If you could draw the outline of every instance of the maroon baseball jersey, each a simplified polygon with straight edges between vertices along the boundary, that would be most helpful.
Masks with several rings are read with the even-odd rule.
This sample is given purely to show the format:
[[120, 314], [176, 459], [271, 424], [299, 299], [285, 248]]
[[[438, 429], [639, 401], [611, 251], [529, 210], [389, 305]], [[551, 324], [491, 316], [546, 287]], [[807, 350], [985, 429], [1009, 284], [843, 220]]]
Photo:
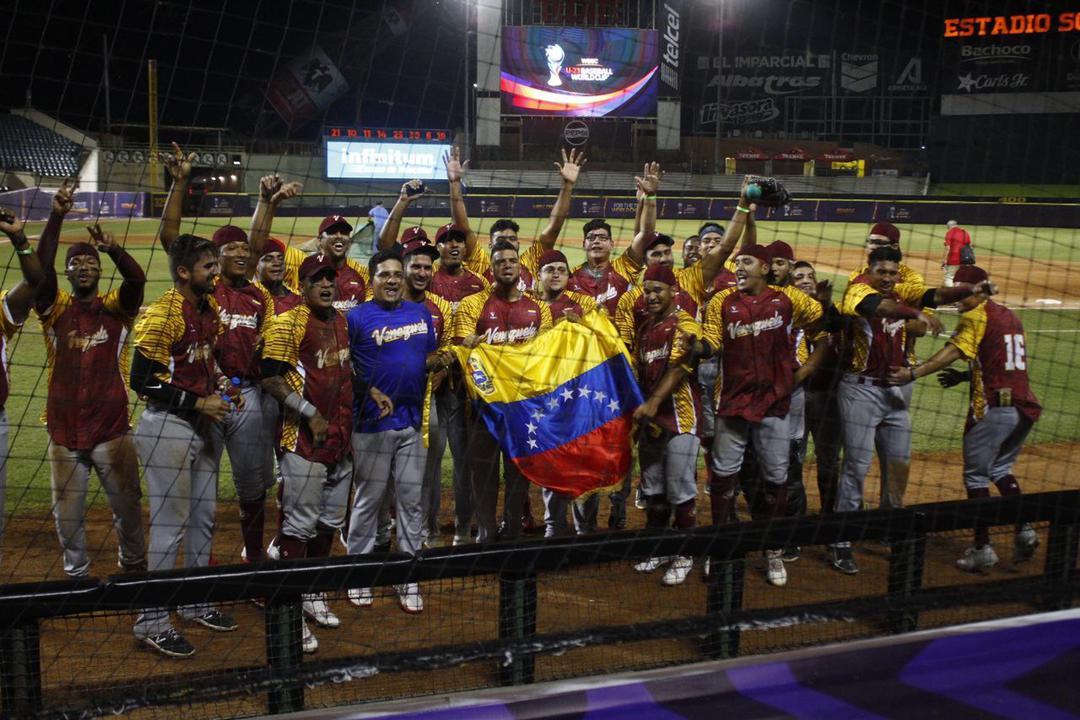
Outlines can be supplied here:
[[[637, 328], [635, 340], [635, 354], [639, 371], [640, 385], [644, 396], [648, 397], [657, 386], [669, 369], [686, 363], [692, 349], [694, 339], [702, 336], [701, 326], [687, 313], [678, 309], [657, 322], [652, 316], [647, 316]], [[671, 394], [660, 403], [657, 414], [652, 422], [675, 434], [696, 433], [701, 411], [699, 386], [688, 373]]]
[[707, 288], [706, 303], [716, 294], [724, 290], [737, 287], [737, 279], [734, 273], [725, 266], [720, 269], [709, 288]]
[[215, 358], [216, 343], [222, 330], [216, 302], [212, 295], [195, 304], [188, 301], [173, 287], [147, 308], [136, 324], [134, 331], [134, 345], [144, 356], [165, 368], [164, 372], [155, 375], [158, 379], [199, 397], [206, 397], [216, 391], [217, 380], [221, 377]]
[[461, 271], [458, 275], [453, 275], [440, 265], [434, 273], [429, 287], [429, 291], [441, 297], [448, 302], [455, 311], [462, 300], [469, 296], [486, 290], [491, 285], [479, 275], [462, 266]]
[[347, 314], [350, 310], [365, 301], [367, 292], [367, 282], [364, 276], [353, 267], [351, 263], [347, 262], [338, 268], [335, 281], [337, 296], [334, 302], [334, 307], [343, 315]]
[[888, 293], [878, 292], [871, 287], [866, 276], [861, 274], [849, 284], [842, 298], [840, 309], [843, 316], [851, 319], [846, 323], [843, 347], [847, 372], [863, 375], [884, 380], [890, 371], [909, 365], [909, 358], [906, 348], [906, 320], [862, 316], [858, 311], [859, 305], [872, 295], [918, 307], [926, 288], [914, 283], [896, 285], [894, 291]]
[[[272, 298], [274, 315], [279, 315], [298, 306], [303, 300], [302, 296], [294, 292], [286, 286], [284, 286], [286, 293], [282, 295], [272, 295], [267, 288], [266, 293]], [[259, 283], [260, 287], [266, 288]]]
[[1011, 405], [1033, 422], [1041, 416], [1041, 407], [1030, 388], [1027, 371], [1026, 339], [1021, 322], [1014, 312], [990, 300], [962, 314], [956, 330], [949, 341], [968, 359], [972, 372], [968, 424], [979, 421], [985, 413], [986, 408]]
[[48, 392], [44, 418], [50, 438], [58, 445], [74, 450], [89, 450], [126, 432], [130, 428], [127, 387], [128, 339], [134, 320], [121, 303], [118, 288], [106, 294], [97, 294], [88, 300], [78, 300], [65, 290], [58, 290], [52, 304], [38, 313], [45, 336], [48, 372]]
[[604, 307], [610, 317], [614, 319], [619, 300], [631, 286], [633, 278], [641, 271], [642, 266], [624, 253], [610, 261], [602, 272], [595, 274], [591, 271], [587, 263], [580, 266], [571, 274], [566, 289], [590, 296], [597, 305]]
[[597, 307], [591, 298], [573, 291], [565, 290], [554, 301], [547, 303], [552, 316], [553, 322], [557, 324], [561, 320], [565, 319], [565, 313], [571, 312], [581, 317], [591, 310]]
[[352, 426], [352, 367], [347, 322], [341, 314], [336, 312], [327, 320], [321, 319], [305, 304], [271, 319], [267, 326], [264, 357], [285, 363], [291, 368], [284, 377], [288, 385], [316, 408], [328, 424], [326, 441], [316, 448], [308, 422], [300, 421], [295, 413], [282, 412], [279, 423], [279, 446], [312, 462], [333, 464], [350, 454]]
[[217, 344], [218, 364], [224, 374], [244, 380], [251, 380], [259, 377], [259, 349], [261, 341], [261, 333], [266, 317], [269, 304], [263, 291], [252, 283], [237, 289], [220, 279], [213, 293], [218, 305], [223, 332]]
[[788, 413], [793, 385], [793, 354], [791, 327], [805, 327], [817, 322], [822, 316], [821, 305], [801, 292], [787, 287], [770, 287], [757, 295], [750, 295], [737, 289], [728, 289], [717, 294], [705, 309], [704, 336], [711, 346], [721, 352], [721, 367], [716, 414], [725, 417], [740, 417], [751, 422], [759, 422], [765, 417], [783, 417]]
[[464, 299], [454, 314], [452, 335], [454, 343], [459, 344], [467, 337], [474, 334], [482, 337], [483, 341], [489, 344], [520, 344], [553, 327], [551, 313], [546, 304], [524, 294], [515, 302], [508, 302], [497, 296], [492, 289], [482, 293], [474, 294]]

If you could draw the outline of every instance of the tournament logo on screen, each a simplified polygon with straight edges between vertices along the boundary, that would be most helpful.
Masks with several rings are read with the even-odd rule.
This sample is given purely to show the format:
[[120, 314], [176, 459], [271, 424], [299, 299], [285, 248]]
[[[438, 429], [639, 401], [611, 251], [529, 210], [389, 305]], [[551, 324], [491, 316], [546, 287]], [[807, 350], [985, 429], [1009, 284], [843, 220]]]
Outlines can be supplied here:
[[656, 115], [659, 64], [659, 38], [656, 30], [622, 29], [565, 28], [529, 26], [512, 26], [503, 28], [501, 83], [503, 113], [523, 115], [652, 117]]

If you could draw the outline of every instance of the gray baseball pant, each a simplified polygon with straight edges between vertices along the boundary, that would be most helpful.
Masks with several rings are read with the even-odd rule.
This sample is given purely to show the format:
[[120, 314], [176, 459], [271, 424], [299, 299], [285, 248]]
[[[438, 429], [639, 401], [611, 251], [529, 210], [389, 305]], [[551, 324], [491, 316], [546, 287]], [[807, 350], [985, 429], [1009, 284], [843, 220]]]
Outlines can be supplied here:
[[239, 503], [256, 502], [264, 499], [267, 489], [272, 486], [272, 473], [266, 471], [266, 460], [272, 446], [273, 435], [265, 434], [266, 420], [263, 414], [263, 393], [259, 387], [251, 385], [241, 387], [241, 393], [245, 403], [240, 409], [234, 407], [222, 422], [212, 424], [209, 435], [209, 451], [219, 467], [223, 450], [228, 450], [233, 479]]
[[[134, 432], [135, 446], [143, 467], [150, 509], [150, 540], [148, 563], [150, 571], [173, 569], [180, 544], [184, 542], [184, 563], [187, 568], [208, 567], [212, 546], [218, 480], [216, 464], [209, 452], [208, 431], [158, 407], [147, 405]], [[141, 639], [167, 631], [171, 626], [168, 607], [145, 609], [137, 619], [134, 630], [136, 637]], [[204, 613], [210, 608], [205, 604], [179, 607], [181, 617], [191, 618]]]
[[50, 463], [53, 510], [59, 541], [63, 554], [64, 570], [71, 578], [89, 575], [90, 565], [85, 527], [86, 502], [91, 467], [96, 471], [111, 508], [119, 547], [119, 566], [126, 571], [146, 570], [146, 544], [141, 521], [141, 494], [137, 456], [130, 433], [126, 433], [87, 450], [73, 450], [49, 441], [48, 452]]
[[888, 479], [882, 478], [890, 506], [901, 507], [909, 469], [912, 437], [908, 404], [902, 389], [897, 387], [884, 387], [866, 383], [851, 375], [846, 375], [838, 387], [840, 410], [843, 424], [844, 456], [835, 510], [839, 512], [856, 511], [862, 509], [864, 481], [873, 457], [876, 443], [888, 468]]
[[963, 439], [964, 470], [963, 475], [965, 487], [970, 490], [988, 487], [1011, 473], [1012, 468], [1033, 425], [1031, 421], [1019, 413], [1015, 407], [989, 407], [983, 417], [965, 432]]
[[739, 474], [748, 444], [752, 443], [759, 463], [762, 479], [768, 484], [783, 485], [787, 479], [790, 439], [788, 418], [766, 417], [756, 423], [737, 417], [718, 416], [712, 452], [713, 472], [717, 477], [729, 477]]
[[664, 496], [672, 507], [697, 497], [696, 478], [697, 457], [700, 446], [700, 440], [696, 435], [685, 433], [658, 438], [646, 437], [639, 444], [639, 460], [642, 476], [642, 488], [646, 496]]
[[600, 493], [593, 493], [584, 499], [580, 498], [575, 499], [566, 494], [543, 488], [541, 492], [545, 508], [545, 538], [569, 535], [569, 526], [567, 520], [567, 511], [569, 505], [572, 509], [575, 533], [579, 535], [596, 532]]
[[353, 467], [352, 461], [348, 456], [333, 465], [310, 461], [293, 452], [286, 451], [278, 458], [283, 480], [282, 504], [284, 517], [282, 533], [307, 542], [315, 538], [319, 525], [338, 530], [343, 527], [347, 511]]
[[423, 445], [421, 432], [416, 427], [373, 433], [354, 433], [351, 438], [356, 467], [355, 476], [356, 487], [348, 530], [347, 547], [350, 555], [371, 553], [376, 543], [379, 510], [387, 494], [392, 477], [397, 514], [397, 537], [399, 551], [415, 556], [421, 549], [423, 541], [422, 489], [427, 452]]
[[[435, 394], [435, 401], [432, 415], [438, 417], [438, 424], [448, 443], [453, 458], [452, 484], [454, 497], [455, 529], [457, 535], [469, 536], [475, 512], [475, 498], [472, 477], [468, 429], [466, 417], [466, 398], [464, 390], [464, 382], [460, 380], [457, 388], [450, 389], [449, 378], [440, 385]], [[443, 450], [439, 450], [438, 456], [428, 455], [428, 466], [430, 472], [433, 460], [435, 468], [441, 468]]]
[[446, 428], [439, 422], [438, 403], [432, 398], [429, 414], [428, 443], [421, 500], [424, 539], [433, 534], [438, 535], [438, 520], [441, 507], [441, 463], [447, 441]]
[[701, 393], [701, 403], [702, 411], [700, 421], [700, 436], [704, 438], [712, 438], [715, 434], [715, 401], [714, 397], [715, 385], [719, 375], [719, 359], [714, 357], [703, 361], [697, 367], [696, 377]]

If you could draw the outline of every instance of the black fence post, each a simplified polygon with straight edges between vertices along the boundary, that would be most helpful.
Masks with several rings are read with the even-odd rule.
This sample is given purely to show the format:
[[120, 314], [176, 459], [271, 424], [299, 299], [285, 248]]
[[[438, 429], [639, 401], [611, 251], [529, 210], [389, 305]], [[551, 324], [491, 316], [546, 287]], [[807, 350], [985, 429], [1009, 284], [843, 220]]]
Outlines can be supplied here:
[[35, 715], [42, 709], [42, 698], [39, 624], [35, 618], [26, 622], [0, 629], [0, 699], [2, 706], [0, 717], [18, 717]]
[[1046, 587], [1041, 609], [1045, 611], [1066, 609], [1071, 607], [1072, 601], [1071, 581], [1076, 573], [1076, 569], [1080, 536], [1080, 525], [1057, 522], [1052, 522], [1049, 528], [1044, 573]]
[[[536, 631], [537, 599], [536, 575], [532, 573], [502, 573], [500, 578], [499, 621], [499, 640], [523, 641], [533, 637]], [[499, 668], [500, 684], [504, 686], [534, 683], [535, 656], [531, 653], [511, 655], [508, 660], [501, 661]]]
[[911, 608], [895, 607], [893, 602], [908, 600], [922, 588], [926, 546], [926, 534], [922, 520], [922, 515], [917, 513], [914, 518], [914, 530], [899, 538], [890, 537], [890, 552], [887, 595], [888, 599], [888, 608], [886, 622], [887, 631], [895, 634], [911, 632], [918, 628], [919, 612]]
[[[742, 609], [745, 568], [746, 562], [744, 555], [730, 556], [710, 556], [709, 575], [707, 579], [706, 608], [707, 616], [717, 618], [720, 623], [729, 624], [732, 614]], [[703, 649], [704, 654], [711, 659], [724, 659], [738, 657], [741, 631], [735, 628], [729, 628], [711, 633], [706, 636]]]
[[304, 709], [304, 683], [295, 678], [302, 666], [302, 602], [299, 594], [275, 597], [267, 602], [265, 610], [265, 625], [267, 660], [273, 682], [268, 691], [268, 711], [272, 714], [300, 711]]

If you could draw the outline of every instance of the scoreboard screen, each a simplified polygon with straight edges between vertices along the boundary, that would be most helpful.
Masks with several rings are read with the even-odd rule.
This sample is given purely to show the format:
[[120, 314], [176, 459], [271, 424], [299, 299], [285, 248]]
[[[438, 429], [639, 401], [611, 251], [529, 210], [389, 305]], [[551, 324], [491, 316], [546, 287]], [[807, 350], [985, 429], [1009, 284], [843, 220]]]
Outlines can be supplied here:
[[375, 179], [404, 180], [415, 178], [427, 180], [442, 179], [445, 175], [443, 157], [452, 147], [452, 136], [448, 130], [429, 130], [353, 127], [329, 127], [325, 133], [326, 178], [369, 180]]

